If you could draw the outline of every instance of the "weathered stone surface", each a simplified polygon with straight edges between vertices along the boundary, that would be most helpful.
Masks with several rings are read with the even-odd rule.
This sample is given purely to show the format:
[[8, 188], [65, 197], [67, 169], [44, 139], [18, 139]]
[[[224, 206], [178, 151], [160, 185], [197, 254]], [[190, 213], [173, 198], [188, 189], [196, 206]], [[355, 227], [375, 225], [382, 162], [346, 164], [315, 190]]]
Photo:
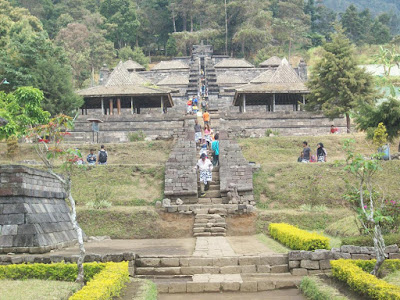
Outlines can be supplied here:
[[289, 261], [289, 269], [298, 268], [300, 265], [300, 261], [296, 260], [292, 260], [294, 261]]
[[352, 259], [368, 260], [372, 259], [370, 258], [372, 257], [368, 254], [351, 254]]
[[271, 281], [261, 281], [257, 282], [257, 290], [260, 291], [266, 291], [275, 289], [275, 284]]
[[205, 283], [197, 282], [187, 282], [187, 293], [200, 293], [204, 292], [205, 287]]
[[169, 283], [168, 289], [169, 293], [186, 293], [187, 291], [187, 284], [185, 283], [180, 283], [174, 282], [176, 283]]
[[398, 253], [399, 251], [399, 247], [396, 245], [389, 245], [391, 246], [386, 246], [385, 251], [385, 253]]
[[245, 266], [241, 266], [241, 273], [256, 273], [257, 271], [256, 265], [243, 265]]
[[283, 264], [285, 265], [275, 265], [271, 266], [271, 273], [285, 273], [289, 271], [289, 268], [287, 264]]
[[163, 199], [162, 203], [162, 207], [167, 207], [171, 206], [171, 200], [167, 198]]
[[220, 267], [216, 266], [210, 267], [212, 266], [205, 266], [207, 267], [202, 267], [202, 273], [207, 274], [219, 274], [220, 272]]
[[296, 287], [296, 283], [294, 281], [286, 280], [277, 280], [275, 286], [276, 289], [290, 288], [294, 288]]
[[268, 265], [257, 265], [257, 272], [260, 273], [270, 273], [271, 271], [271, 267]]
[[302, 260], [300, 266], [301, 268], [310, 269], [319, 269], [319, 263], [318, 261], [306, 260]]
[[288, 264], [288, 256], [284, 255], [273, 255], [269, 256], [261, 256], [260, 259], [260, 264], [265, 265], [271, 265], [269, 266], [275, 265], [279, 265]]
[[255, 281], [245, 281], [240, 284], [240, 291], [243, 292], [256, 292], [258, 291], [257, 282]]
[[400, 259], [400, 253], [390, 253], [389, 255], [389, 259]]
[[318, 263], [320, 263], [320, 269], [323, 270], [327, 269], [331, 269], [330, 260], [322, 260]]
[[189, 260], [188, 265], [191, 266], [213, 266], [213, 259], [211, 258], [193, 258]]
[[138, 259], [137, 260], [137, 266], [140, 267], [156, 267], [160, 266], [160, 262], [161, 262], [160, 258], [140, 258]]
[[184, 275], [190, 275], [199, 274], [203, 273], [203, 268], [200, 266], [196, 266], [198, 267], [181, 267], [181, 274]]
[[239, 265], [256, 265], [260, 264], [260, 257], [256, 256], [258, 257], [254, 256], [256, 257], [239, 257]]
[[180, 265], [179, 258], [161, 258], [160, 265], [160, 266], [165, 267], [179, 267]]
[[330, 255], [331, 257], [331, 252], [327, 250], [316, 250], [315, 252], [311, 252], [310, 259], [313, 260], [323, 260], [329, 258]]
[[348, 245], [344, 245], [340, 247], [341, 251], [341, 252], [346, 253], [354, 254], [358, 254], [361, 253], [361, 250], [359, 246]]
[[237, 274], [241, 272], [241, 267], [239, 266], [223, 266], [225, 267], [220, 267], [220, 273], [223, 274]]
[[333, 258], [336, 259], [342, 259], [340, 258], [347, 259], [351, 259], [351, 254], [349, 253], [337, 252], [333, 252]]
[[301, 268], [295, 268], [291, 270], [291, 274], [294, 276], [307, 276], [308, 274], [308, 273], [307, 269]]
[[204, 283], [204, 292], [219, 292], [221, 288], [221, 283], [217, 282], [206, 282], [208, 283]]
[[226, 266], [231, 266], [238, 265], [238, 258], [236, 257], [223, 257], [219, 258], [214, 258], [213, 261], [213, 265], [216, 266], [221, 266], [219, 267]]
[[227, 292], [232, 292], [239, 291], [240, 287], [240, 283], [238, 282], [222, 282], [221, 285], [222, 291]]
[[158, 283], [157, 285], [157, 289], [158, 293], [168, 293], [168, 289], [169, 287], [167, 283]]

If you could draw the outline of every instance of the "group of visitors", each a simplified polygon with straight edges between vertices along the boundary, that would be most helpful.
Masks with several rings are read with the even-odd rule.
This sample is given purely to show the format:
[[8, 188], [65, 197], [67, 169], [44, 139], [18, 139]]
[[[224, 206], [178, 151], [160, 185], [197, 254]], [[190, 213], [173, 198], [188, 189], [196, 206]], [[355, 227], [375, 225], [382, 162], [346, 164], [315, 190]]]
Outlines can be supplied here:
[[196, 115], [199, 111], [201, 108], [202, 113], [206, 112], [208, 109], [208, 103], [206, 99], [205, 98], [201, 98], [201, 102], [199, 104], [199, 101], [200, 97], [196, 96], [192, 97], [190, 97], [187, 102], [186, 109], [186, 114], [194, 114]]
[[[94, 165], [98, 164], [101, 165], [105, 165], [107, 164], [108, 154], [106, 150], [105, 149], [104, 145], [101, 145], [101, 149], [98, 151], [98, 155], [94, 154], [94, 149], [90, 149], [90, 153], [87, 156], [86, 160], [89, 166], [90, 165]], [[81, 165], [82, 164], [84, 163], [82, 159]]]
[[326, 162], [327, 160], [327, 152], [322, 143], [318, 143], [317, 146], [316, 156], [312, 155], [311, 154], [311, 150], [309, 146], [308, 145], [307, 141], [303, 141], [303, 149], [298, 160], [298, 162], [306, 163], [313, 162]]

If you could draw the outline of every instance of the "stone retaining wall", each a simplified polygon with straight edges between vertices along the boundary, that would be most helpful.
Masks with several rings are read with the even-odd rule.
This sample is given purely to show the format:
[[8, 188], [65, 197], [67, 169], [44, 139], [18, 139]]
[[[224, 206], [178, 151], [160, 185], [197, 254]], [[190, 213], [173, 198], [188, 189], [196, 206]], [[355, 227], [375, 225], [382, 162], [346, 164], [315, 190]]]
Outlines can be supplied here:
[[164, 195], [171, 200], [175, 201], [179, 198], [185, 202], [183, 203], [197, 203], [198, 190], [197, 181], [197, 171], [195, 167], [197, 162], [196, 157], [196, 145], [194, 137], [194, 121], [193, 118], [191, 120], [187, 120], [183, 129], [178, 133], [178, 137], [176, 140], [176, 144], [170, 155], [165, 167], [165, 186]]
[[[359, 259], [366, 260], [375, 259], [374, 248], [372, 247], [362, 247], [349, 245], [345, 245], [340, 248], [333, 248], [329, 250], [301, 251], [289, 251], [289, 268], [292, 275], [312, 275], [326, 272], [330, 272], [331, 267], [330, 262], [331, 260], [344, 259]], [[399, 247], [396, 245], [386, 246], [385, 252], [388, 256], [389, 259], [400, 259]]]
[[0, 253], [6, 253], [10, 252], [19, 253], [44, 253], [56, 248], [61, 248], [75, 244], [77, 237], [72, 224], [69, 207], [65, 201], [66, 195], [62, 184], [48, 172], [41, 171], [23, 166], [13, 165], [2, 165], [0, 169]]
[[[27, 263], [42, 263], [47, 264], [64, 262], [67, 263], [77, 263], [79, 255], [51, 255], [47, 256], [41, 255], [22, 255], [24, 256], [16, 255], [0, 255], [0, 265], [20, 264]], [[132, 252], [123, 252], [125, 253], [103, 254], [104, 255], [96, 254], [86, 254], [84, 260], [85, 263], [94, 262], [99, 262], [103, 263], [110, 262], [116, 262], [129, 261], [129, 273], [132, 278], [135, 274], [135, 266], [136, 254]]]
[[[252, 168], [243, 156], [240, 146], [234, 141], [230, 139], [226, 131], [220, 131], [220, 170], [219, 168], [220, 176], [220, 187], [221, 195], [228, 198], [226, 202], [241, 205], [248, 205], [252, 206], [255, 205], [253, 190], [253, 173]], [[236, 200], [238, 203], [233, 203], [232, 197], [228, 197], [228, 192], [232, 191], [233, 184], [237, 188], [240, 198]]]
[[221, 123], [221, 128], [227, 130], [230, 135], [237, 137], [265, 137], [265, 131], [269, 129], [279, 132], [279, 135], [301, 135], [308, 136], [329, 134], [331, 125], [338, 127], [341, 133], [346, 133], [346, 122], [345, 118], [337, 118], [333, 120], [330, 120], [322, 115], [313, 114], [308, 112], [299, 111], [295, 112], [275, 112], [273, 113], [261, 112], [234, 113], [229, 111], [224, 114], [220, 113]]

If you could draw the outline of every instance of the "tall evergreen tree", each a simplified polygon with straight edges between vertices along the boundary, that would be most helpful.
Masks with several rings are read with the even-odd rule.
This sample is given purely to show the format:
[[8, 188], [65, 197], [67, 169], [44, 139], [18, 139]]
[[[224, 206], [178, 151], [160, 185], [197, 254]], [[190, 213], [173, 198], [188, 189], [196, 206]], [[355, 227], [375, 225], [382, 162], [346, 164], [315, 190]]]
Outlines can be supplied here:
[[353, 54], [353, 49], [349, 39], [345, 36], [344, 31], [340, 26], [335, 26], [336, 32], [331, 35], [332, 42], [327, 42], [323, 45], [324, 53], [322, 57], [311, 70], [311, 77], [308, 83], [311, 92], [309, 96], [309, 101], [306, 107], [308, 110], [321, 111], [329, 118], [334, 118], [345, 114], [347, 122], [347, 131], [350, 132], [350, 113], [356, 109], [360, 102], [365, 102], [372, 103], [376, 97], [377, 93], [375, 89], [373, 77], [363, 69], [359, 68]]

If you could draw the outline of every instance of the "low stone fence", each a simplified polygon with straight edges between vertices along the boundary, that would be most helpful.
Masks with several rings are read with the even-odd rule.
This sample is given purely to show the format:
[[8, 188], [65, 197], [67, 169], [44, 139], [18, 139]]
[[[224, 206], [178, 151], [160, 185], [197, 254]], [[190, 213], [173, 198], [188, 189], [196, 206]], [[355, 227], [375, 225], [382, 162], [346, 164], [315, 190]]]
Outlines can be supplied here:
[[0, 253], [41, 253], [48, 252], [53, 249], [65, 247], [75, 244], [77, 239], [70, 216], [70, 210], [65, 200], [66, 196], [65, 191], [60, 181], [49, 173], [24, 166], [12, 165], [2, 165], [0, 171]]
[[[321, 273], [330, 272], [331, 268], [330, 261], [340, 259], [357, 259], [366, 260], [375, 259], [374, 248], [372, 247], [364, 247], [348, 245], [344, 245], [339, 248], [333, 248], [329, 250], [301, 251], [289, 251], [289, 269], [292, 274], [300, 276], [319, 274]], [[388, 259], [400, 259], [399, 247], [396, 245], [391, 245], [386, 247], [385, 251], [388, 255]]]
[[229, 138], [226, 131], [220, 131], [220, 154], [219, 158], [220, 162], [220, 189], [222, 197], [227, 197], [226, 203], [234, 204], [255, 205], [253, 190], [253, 173], [252, 168], [244, 157], [239, 145], [234, 141]]
[[[77, 263], [79, 255], [51, 255], [47, 256], [43, 255], [0, 255], [0, 265], [20, 264], [27, 263], [40, 263], [47, 264], [64, 262], [67, 263]], [[129, 261], [129, 272], [130, 276], [135, 276], [135, 263], [137, 255], [132, 252], [124, 252], [125, 253], [102, 254], [86, 254], [84, 260], [85, 263], [94, 262], [104, 263], [109, 262], [116, 262]]]
[[175, 205], [171, 204], [167, 205], [165, 204], [161, 207], [165, 212], [172, 213], [176, 212], [187, 215], [196, 214], [198, 210], [203, 210], [201, 211], [207, 210], [207, 213], [213, 214], [230, 215], [239, 215], [245, 213], [250, 213], [254, 212], [255, 208], [253, 205], [239, 204], [214, 204], [210, 205], [204, 204], [189, 204]]
[[174, 149], [172, 151], [166, 164], [165, 173], [165, 184], [164, 195], [168, 198], [173, 201], [180, 199], [186, 204], [191, 203], [196, 203], [198, 194], [196, 162], [196, 145], [194, 135], [194, 120], [187, 120], [185, 125], [178, 135]]

